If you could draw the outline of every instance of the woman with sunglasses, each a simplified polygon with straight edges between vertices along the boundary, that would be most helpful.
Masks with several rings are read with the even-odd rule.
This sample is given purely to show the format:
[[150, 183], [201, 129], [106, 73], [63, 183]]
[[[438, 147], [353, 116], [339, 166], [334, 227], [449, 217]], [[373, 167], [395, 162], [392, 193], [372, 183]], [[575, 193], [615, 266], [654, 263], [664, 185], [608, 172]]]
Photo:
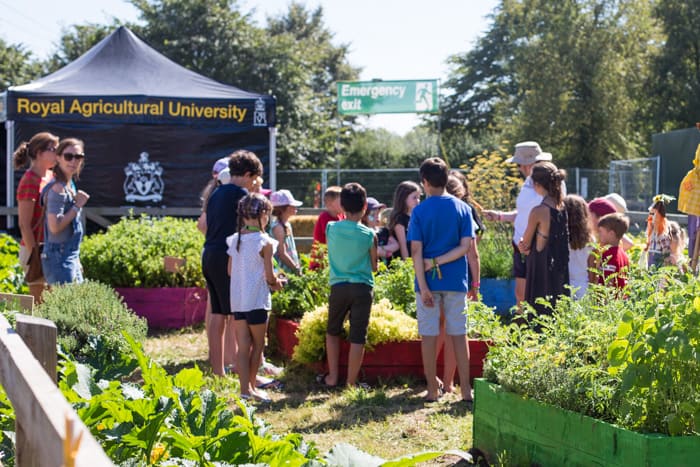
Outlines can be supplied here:
[[[40, 202], [40, 193], [44, 186], [54, 177], [50, 169], [56, 164], [56, 149], [59, 143], [59, 137], [47, 132], [36, 133], [28, 142], [22, 142], [13, 155], [14, 166], [16, 170], [25, 166], [29, 162], [29, 167], [19, 181], [16, 194], [18, 210], [18, 224], [21, 236], [19, 260], [26, 274], [31, 254], [41, 255], [39, 246], [43, 239], [42, 208]], [[35, 303], [40, 303], [46, 280], [42, 277], [28, 281], [29, 290], [34, 299]]]
[[84, 164], [84, 144], [80, 139], [68, 138], [61, 140], [57, 148], [57, 163], [54, 168], [54, 180], [45, 187], [42, 193], [42, 200], [45, 204], [46, 219], [45, 229], [46, 235], [42, 258], [42, 265], [47, 283], [51, 285], [83, 281], [82, 268], [79, 259], [79, 251], [84, 231], [82, 223], [82, 208], [90, 198], [87, 193], [76, 189], [74, 181], [78, 179]]

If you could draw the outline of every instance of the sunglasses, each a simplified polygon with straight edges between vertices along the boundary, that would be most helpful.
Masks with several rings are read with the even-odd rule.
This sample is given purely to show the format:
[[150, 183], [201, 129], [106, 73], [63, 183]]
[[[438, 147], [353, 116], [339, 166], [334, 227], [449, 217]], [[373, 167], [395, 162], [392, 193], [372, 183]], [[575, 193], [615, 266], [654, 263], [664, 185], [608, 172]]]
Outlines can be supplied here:
[[83, 153], [76, 153], [78, 154], [72, 153], [63, 153], [62, 156], [67, 162], [73, 161], [74, 157], [77, 161], [81, 161], [85, 159], [85, 154]]

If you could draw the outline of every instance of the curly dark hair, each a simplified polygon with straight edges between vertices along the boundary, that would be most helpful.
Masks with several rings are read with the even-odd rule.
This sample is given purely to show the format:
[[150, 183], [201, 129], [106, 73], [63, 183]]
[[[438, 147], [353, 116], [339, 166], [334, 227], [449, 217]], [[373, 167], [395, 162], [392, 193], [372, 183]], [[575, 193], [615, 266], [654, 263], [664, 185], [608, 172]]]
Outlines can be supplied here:
[[564, 199], [564, 205], [567, 212], [568, 219], [569, 239], [569, 245], [572, 250], [579, 250], [583, 248], [590, 242], [591, 236], [591, 231], [589, 221], [589, 213], [586, 201], [581, 197], [577, 195], [567, 195]]

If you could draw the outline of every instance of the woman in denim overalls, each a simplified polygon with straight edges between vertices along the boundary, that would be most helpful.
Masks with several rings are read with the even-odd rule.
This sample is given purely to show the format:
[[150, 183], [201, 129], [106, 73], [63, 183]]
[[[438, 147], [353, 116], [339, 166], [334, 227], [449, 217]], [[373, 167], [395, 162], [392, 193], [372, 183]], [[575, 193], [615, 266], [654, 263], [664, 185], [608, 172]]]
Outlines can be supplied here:
[[48, 285], [78, 282], [83, 282], [82, 269], [79, 258], [79, 251], [84, 232], [81, 220], [82, 208], [90, 197], [84, 192], [75, 188], [74, 179], [78, 179], [84, 164], [84, 143], [80, 140], [73, 138], [61, 140], [57, 149], [57, 163], [54, 169], [54, 180], [43, 189], [42, 198], [46, 210], [45, 221], [45, 242], [42, 255], [42, 266]]

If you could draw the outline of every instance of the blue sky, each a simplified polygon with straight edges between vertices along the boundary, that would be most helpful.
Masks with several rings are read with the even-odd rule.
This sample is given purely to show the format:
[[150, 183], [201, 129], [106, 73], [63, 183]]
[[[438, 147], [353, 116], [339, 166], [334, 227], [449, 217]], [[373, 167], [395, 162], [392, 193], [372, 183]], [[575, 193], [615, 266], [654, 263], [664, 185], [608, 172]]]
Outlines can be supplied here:
[[[344, 0], [308, 0], [303, 2], [308, 8], [323, 7], [326, 26], [334, 32], [336, 43], [350, 44], [350, 61], [354, 66], [363, 67], [360, 79], [436, 79], [445, 80], [449, 70], [445, 60], [450, 55], [468, 50], [489, 25], [488, 16], [499, 2], [494, 0]], [[3, 13], [0, 17], [0, 37], [11, 43], [21, 43], [38, 57], [45, 58], [54, 50], [63, 28], [85, 22], [108, 23], [113, 16], [128, 21], [138, 21], [137, 10], [124, 0], [24, 0], [20, 2], [12, 0], [0, 0]], [[243, 12], [255, 11], [253, 16], [260, 25], [264, 25], [266, 16], [282, 14], [286, 10], [290, 0], [238, 0]], [[403, 134], [419, 121], [414, 114], [373, 115], [366, 124]]]

